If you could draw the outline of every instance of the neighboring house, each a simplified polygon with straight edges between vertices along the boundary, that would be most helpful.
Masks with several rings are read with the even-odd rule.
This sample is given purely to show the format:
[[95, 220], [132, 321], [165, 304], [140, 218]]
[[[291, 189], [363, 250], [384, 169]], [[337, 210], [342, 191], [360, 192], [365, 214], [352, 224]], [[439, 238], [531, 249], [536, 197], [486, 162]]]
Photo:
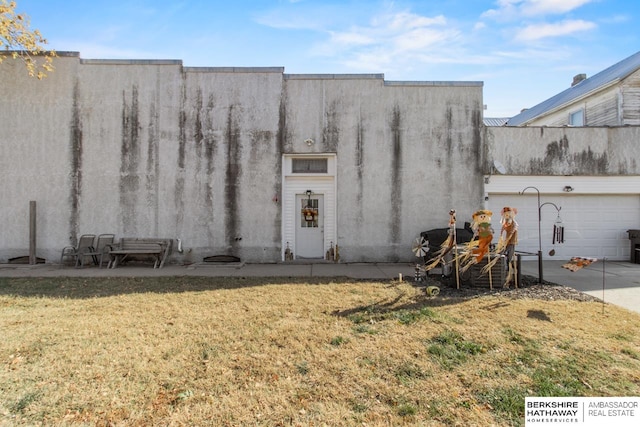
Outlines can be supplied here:
[[[491, 136], [487, 141], [493, 148], [493, 158], [508, 171], [504, 176], [497, 172], [486, 179], [485, 196], [489, 205], [495, 207], [511, 204], [520, 207], [519, 224], [528, 237], [518, 249], [535, 252], [541, 243], [543, 249], [554, 249], [556, 258], [565, 259], [572, 256], [594, 256], [615, 259], [629, 259], [628, 235], [626, 230], [636, 228], [640, 221], [640, 177], [636, 168], [640, 159], [640, 151], [637, 144], [640, 121], [640, 51], [589, 78], [582, 74], [575, 76], [572, 87], [509, 119], [504, 128], [488, 128], [490, 134], [502, 137], [499, 143], [491, 143]], [[554, 225], [563, 225], [565, 242], [559, 245], [552, 235]], [[539, 237], [536, 227], [541, 224]]]
[[571, 87], [533, 107], [527, 109], [508, 120], [507, 126], [611, 126], [640, 125], [640, 52], [635, 54], [588, 78], [583, 74], [576, 75]]

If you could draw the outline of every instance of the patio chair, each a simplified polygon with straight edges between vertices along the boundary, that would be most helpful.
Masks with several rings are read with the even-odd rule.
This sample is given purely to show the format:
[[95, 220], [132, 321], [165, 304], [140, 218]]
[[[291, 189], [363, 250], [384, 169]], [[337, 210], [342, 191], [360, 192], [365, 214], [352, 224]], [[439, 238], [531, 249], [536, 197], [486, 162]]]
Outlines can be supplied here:
[[88, 252], [92, 252], [95, 250], [94, 246], [95, 234], [85, 234], [79, 238], [77, 246], [67, 246], [62, 249], [62, 252], [60, 262], [61, 268], [64, 264], [64, 258], [69, 257], [75, 260], [75, 266], [77, 267], [80, 262], [81, 255]]
[[81, 265], [79, 266], [84, 266], [84, 258], [88, 256], [92, 257], [93, 263], [101, 268], [102, 266], [104, 254], [108, 255], [111, 245], [113, 245], [115, 236], [114, 234], [100, 234], [95, 241], [95, 245], [87, 251], [79, 254], [78, 259], [76, 266]]

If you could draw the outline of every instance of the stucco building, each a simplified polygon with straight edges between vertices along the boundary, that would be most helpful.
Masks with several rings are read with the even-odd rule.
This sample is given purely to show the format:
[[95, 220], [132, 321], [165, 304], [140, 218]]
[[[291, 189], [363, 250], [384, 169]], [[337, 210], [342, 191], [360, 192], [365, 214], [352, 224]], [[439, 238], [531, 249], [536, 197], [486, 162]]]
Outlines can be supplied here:
[[[181, 61], [87, 60], [72, 52], [62, 52], [55, 62], [56, 71], [41, 81], [27, 77], [20, 63], [5, 59], [0, 68], [2, 126], [0, 130], [1, 263], [26, 254], [29, 242], [28, 201], [37, 201], [37, 253], [51, 263], [59, 259], [60, 250], [85, 233], [115, 233], [117, 237], [164, 237], [181, 240], [184, 252], [172, 254], [171, 262], [198, 262], [211, 255], [234, 255], [247, 262], [282, 262], [288, 249], [294, 259], [320, 259], [338, 245], [341, 262], [376, 261], [414, 261], [410, 245], [421, 231], [446, 226], [449, 208], [457, 209], [459, 222], [468, 221], [474, 211], [487, 206], [495, 210], [496, 229], [500, 204], [520, 205], [522, 249], [537, 248], [537, 219], [529, 232], [530, 194], [518, 195], [519, 186], [537, 186], [543, 196], [562, 195], [564, 185], [575, 186], [574, 196], [593, 190], [566, 179], [566, 175], [580, 176], [583, 182], [599, 183], [602, 176], [624, 179], [631, 214], [616, 226], [606, 250], [621, 260], [628, 256], [629, 248], [623, 230], [640, 227], [639, 193], [640, 157], [636, 127], [580, 130], [563, 128], [493, 128], [482, 125], [482, 82], [387, 82], [382, 75], [287, 75], [282, 68], [185, 68]], [[583, 224], [570, 225], [573, 217], [564, 217], [574, 240], [579, 247]], [[597, 186], [597, 194], [610, 193], [611, 185]], [[558, 182], [545, 187], [550, 176]]]

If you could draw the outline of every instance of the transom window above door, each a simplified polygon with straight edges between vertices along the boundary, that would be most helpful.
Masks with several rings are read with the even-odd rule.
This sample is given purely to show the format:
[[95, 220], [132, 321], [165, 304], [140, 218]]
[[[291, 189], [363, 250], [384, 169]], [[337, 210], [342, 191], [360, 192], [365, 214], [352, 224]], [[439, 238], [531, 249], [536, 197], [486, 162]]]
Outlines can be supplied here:
[[328, 173], [328, 158], [292, 158], [292, 173]]

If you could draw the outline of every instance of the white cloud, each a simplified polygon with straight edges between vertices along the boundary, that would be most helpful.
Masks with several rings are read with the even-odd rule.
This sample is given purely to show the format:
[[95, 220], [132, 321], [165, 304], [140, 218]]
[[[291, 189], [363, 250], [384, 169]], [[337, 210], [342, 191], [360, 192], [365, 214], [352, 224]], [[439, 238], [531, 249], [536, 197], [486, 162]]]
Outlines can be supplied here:
[[487, 18], [499, 20], [508, 20], [514, 18], [518, 13], [518, 9], [517, 5], [523, 0], [500, 0], [496, 2], [498, 6], [496, 9], [490, 9], [481, 14], [481, 18]]
[[617, 14], [609, 17], [601, 18], [600, 22], [602, 22], [608, 24], [616, 24], [629, 22], [631, 19], [630, 15], [624, 14]]
[[[358, 14], [359, 20], [353, 19], [346, 25], [339, 19], [322, 19], [326, 15], [318, 14], [315, 24], [303, 24], [307, 20], [313, 20], [313, 14], [306, 13], [297, 15], [301, 20], [293, 19], [291, 14], [282, 22], [284, 15], [278, 16], [279, 24], [274, 26], [276, 19], [263, 19], [261, 23], [280, 28], [303, 28], [314, 33], [317, 40], [310, 49], [307, 44], [305, 51], [311, 57], [323, 57], [336, 66], [345, 68], [353, 72], [382, 72], [386, 75], [411, 75], [412, 70], [419, 70], [423, 73], [442, 68], [449, 70], [449, 65], [475, 65], [482, 67], [521, 62], [532, 59], [525, 54], [518, 56], [513, 52], [506, 54], [487, 50], [487, 45], [498, 44], [489, 38], [499, 34], [510, 34], [509, 39], [502, 44], [508, 45], [512, 41], [528, 43], [553, 37], [565, 36], [595, 28], [595, 23], [581, 20], [566, 20], [558, 23], [526, 22], [522, 24], [524, 7], [536, 7], [540, 10], [560, 10], [556, 3], [549, 0], [499, 0], [496, 4], [499, 10], [521, 16], [517, 21], [521, 25], [530, 24], [523, 28], [492, 28], [487, 21], [469, 22], [448, 19], [443, 15], [428, 16], [405, 10], [395, 10], [391, 7], [365, 21], [361, 18], [368, 16], [365, 12]], [[543, 57], [553, 54], [557, 47], [549, 51], [549, 47], [536, 46], [544, 51]], [[574, 8], [588, 0], [566, 0]], [[263, 18], [276, 16], [263, 14]], [[450, 74], [441, 72], [447, 79]]]
[[596, 24], [588, 21], [580, 20], [568, 20], [557, 23], [549, 24], [551, 23], [535, 24], [529, 25], [519, 31], [516, 35], [516, 39], [520, 41], [532, 41], [550, 37], [567, 36], [579, 32], [587, 31], [596, 28]]
[[320, 31], [330, 27], [335, 20], [339, 20], [340, 10], [332, 6], [324, 7], [294, 8], [277, 8], [264, 12], [255, 15], [253, 19], [258, 24], [277, 29], [286, 29]]
[[446, 25], [446, 19], [442, 14], [432, 18], [405, 12], [401, 12], [391, 16], [383, 17], [381, 21], [383, 25], [387, 25], [392, 30], [402, 30], [426, 27], [436, 25]]
[[489, 18], [499, 20], [512, 20], [523, 16], [527, 17], [565, 14], [581, 7], [586, 4], [594, 2], [594, 0], [500, 0], [496, 2], [498, 7], [485, 12], [480, 16], [483, 18]]
[[370, 45], [375, 43], [377, 41], [375, 39], [365, 34], [363, 34], [357, 31], [352, 32], [330, 32], [331, 36], [330, 41], [338, 45], [347, 46]]
[[367, 62], [369, 62], [368, 54], [375, 50], [375, 55], [380, 55], [387, 58], [412, 52], [417, 52], [439, 43], [456, 39], [460, 32], [447, 26], [447, 21], [444, 16], [427, 17], [405, 12], [400, 13], [380, 15], [371, 20], [370, 25], [353, 27], [346, 32], [334, 31], [330, 32], [331, 37], [315, 52], [332, 52], [354, 50], [366, 47], [368, 52], [358, 52], [358, 54], [367, 56]]
[[486, 28], [487, 27], [486, 23], [482, 22], [477, 22], [474, 26], [474, 30], [481, 30]]
[[522, 3], [522, 13], [527, 16], [538, 15], [559, 14], [563, 14], [569, 12], [589, 3], [593, 2], [593, 0], [529, 0]]
[[399, 34], [393, 39], [393, 44], [396, 50], [396, 53], [417, 52], [434, 46], [437, 44], [444, 44], [445, 42], [455, 40], [459, 33], [455, 30], [436, 30], [428, 28], [417, 28], [410, 31]]

